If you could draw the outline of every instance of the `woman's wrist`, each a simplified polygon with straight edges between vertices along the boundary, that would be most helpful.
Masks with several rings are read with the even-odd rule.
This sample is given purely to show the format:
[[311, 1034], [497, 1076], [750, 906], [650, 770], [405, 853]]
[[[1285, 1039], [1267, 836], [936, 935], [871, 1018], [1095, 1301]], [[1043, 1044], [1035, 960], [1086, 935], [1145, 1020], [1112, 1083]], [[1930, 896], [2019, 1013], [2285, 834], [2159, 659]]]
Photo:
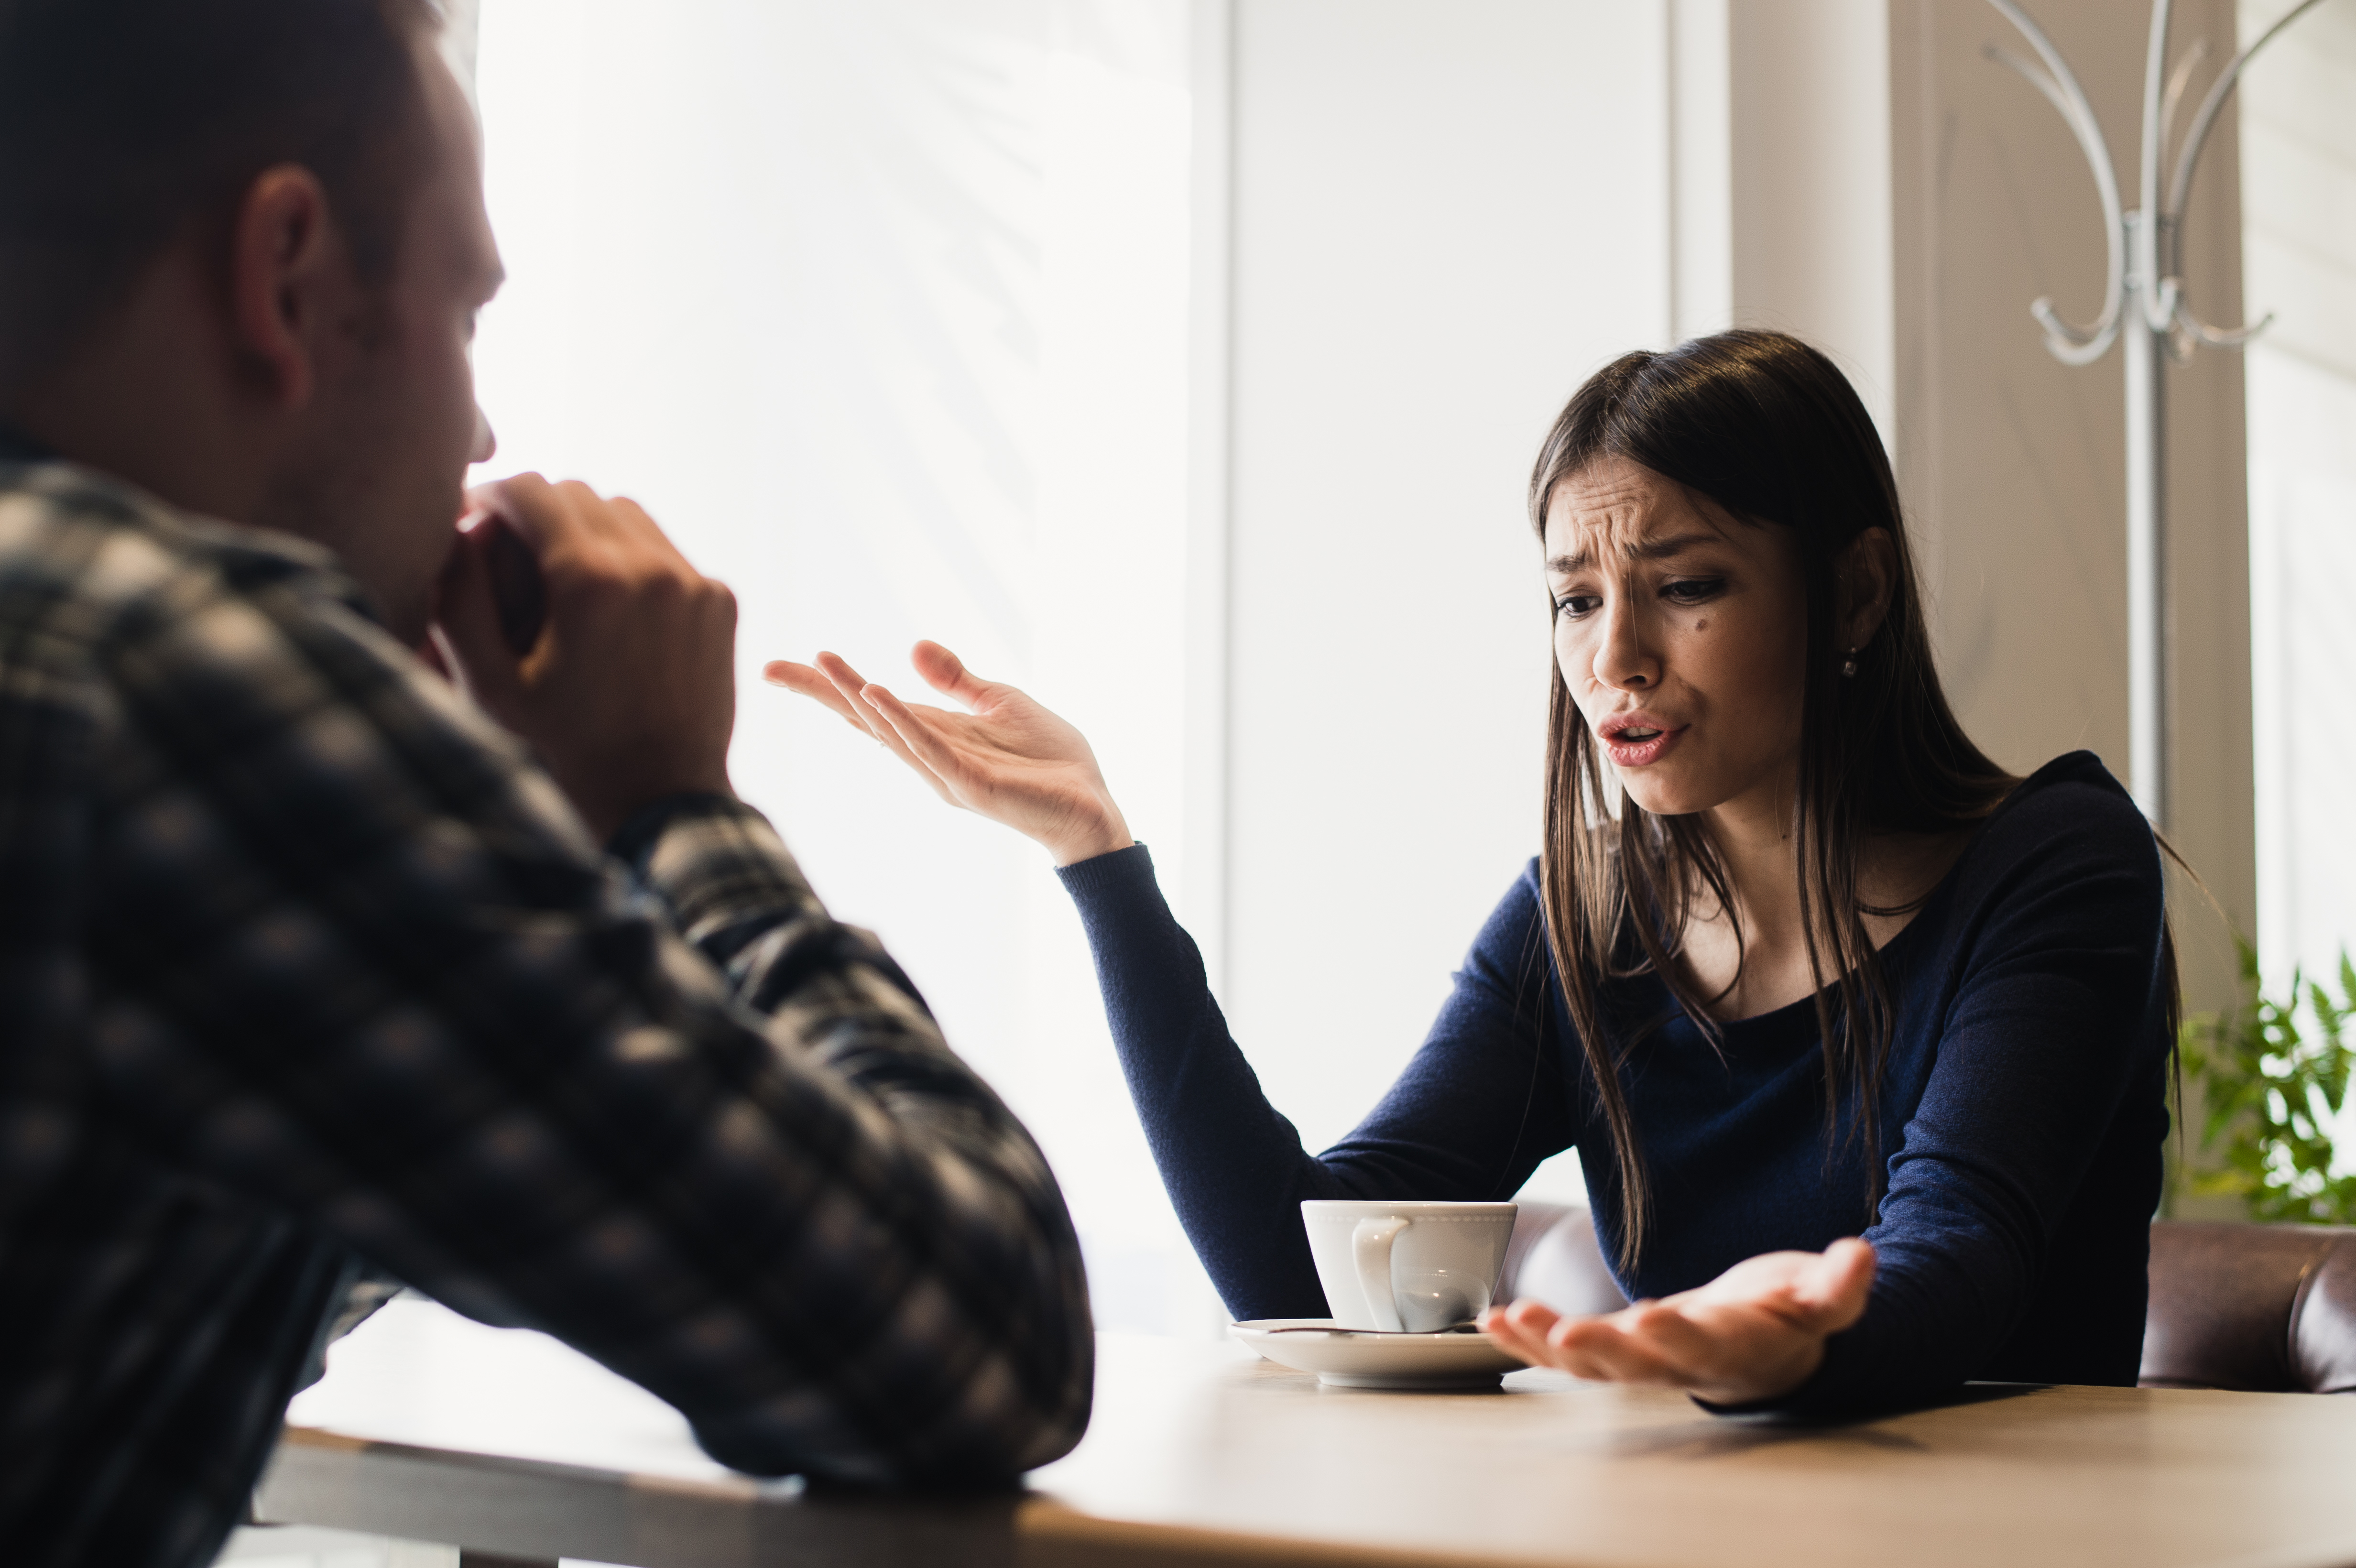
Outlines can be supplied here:
[[1118, 808], [1108, 798], [1100, 811], [1074, 825], [1075, 830], [1044, 841], [1058, 869], [1133, 847], [1135, 843]]
[[1732, 1408], [1752, 1407], [1784, 1398], [1805, 1385], [1824, 1363], [1825, 1339], [1819, 1335], [1787, 1355], [1771, 1358], [1772, 1364], [1719, 1382], [1692, 1384], [1687, 1391], [1711, 1405]]

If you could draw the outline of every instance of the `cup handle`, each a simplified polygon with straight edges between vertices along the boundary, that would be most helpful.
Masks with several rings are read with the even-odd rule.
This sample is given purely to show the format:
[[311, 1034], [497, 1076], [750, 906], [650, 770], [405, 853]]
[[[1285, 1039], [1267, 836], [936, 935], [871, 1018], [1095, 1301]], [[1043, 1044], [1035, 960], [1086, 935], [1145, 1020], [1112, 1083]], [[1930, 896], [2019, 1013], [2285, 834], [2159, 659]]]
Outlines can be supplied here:
[[1376, 1328], [1394, 1332], [1403, 1331], [1396, 1303], [1391, 1278], [1391, 1253], [1395, 1239], [1411, 1221], [1398, 1216], [1367, 1217], [1359, 1221], [1353, 1232], [1353, 1253], [1359, 1282]]

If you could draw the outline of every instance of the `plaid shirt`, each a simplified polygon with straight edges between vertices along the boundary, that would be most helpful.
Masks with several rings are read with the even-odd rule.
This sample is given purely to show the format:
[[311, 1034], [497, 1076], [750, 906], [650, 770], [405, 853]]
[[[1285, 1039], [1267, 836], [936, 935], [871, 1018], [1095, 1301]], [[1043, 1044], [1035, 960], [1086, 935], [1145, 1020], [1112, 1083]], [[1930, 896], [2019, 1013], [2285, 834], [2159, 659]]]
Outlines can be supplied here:
[[922, 1002], [869, 935], [832, 923], [764, 818], [721, 797], [667, 801], [625, 828], [607, 859], [526, 751], [391, 640], [325, 554], [294, 539], [194, 519], [82, 469], [0, 457], [0, 1556], [16, 1566], [204, 1564], [242, 1510], [295, 1387], [359, 1286], [391, 1275], [480, 1320], [552, 1332], [680, 1407], [711, 1454], [741, 1469], [884, 1481], [1004, 1479], [1069, 1450], [1089, 1413], [1093, 1353], [1080, 1256], [1057, 1186], [1023, 1127], [943, 1042]]

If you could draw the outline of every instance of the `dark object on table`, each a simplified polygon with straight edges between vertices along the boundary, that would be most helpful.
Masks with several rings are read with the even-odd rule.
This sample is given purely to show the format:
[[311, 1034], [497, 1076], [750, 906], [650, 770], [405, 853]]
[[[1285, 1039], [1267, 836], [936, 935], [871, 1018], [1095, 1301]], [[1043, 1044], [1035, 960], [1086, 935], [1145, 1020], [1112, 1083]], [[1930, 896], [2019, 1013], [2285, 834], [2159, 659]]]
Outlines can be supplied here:
[[494, 514], [477, 526], [483, 535], [487, 570], [504, 642], [519, 658], [528, 655], [536, 645], [546, 616], [546, 587], [534, 549], [511, 525]]
[[2356, 1392], [2356, 1228], [2156, 1221], [2152, 1227], [2151, 1292], [2139, 1380], [2145, 1386], [2217, 1388], [2250, 1392]]

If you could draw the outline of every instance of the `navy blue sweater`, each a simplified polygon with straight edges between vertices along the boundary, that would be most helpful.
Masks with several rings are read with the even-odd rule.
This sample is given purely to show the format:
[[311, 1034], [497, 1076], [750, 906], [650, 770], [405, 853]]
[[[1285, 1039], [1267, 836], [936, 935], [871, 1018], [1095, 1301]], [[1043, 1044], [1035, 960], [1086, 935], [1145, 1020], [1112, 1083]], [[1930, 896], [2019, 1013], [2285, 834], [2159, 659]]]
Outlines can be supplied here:
[[[1879, 1113], [1887, 1180], [1878, 1216], [1869, 1216], [1853, 1099], [1828, 1141], [1817, 1021], [1812, 999], [1721, 1027], [1722, 1057], [1653, 976], [1611, 983], [1601, 998], [1611, 1019], [1655, 1023], [1627, 1061], [1622, 1081], [1655, 1194], [1644, 1255], [1619, 1281], [1633, 1298], [1699, 1285], [1747, 1256], [1861, 1234], [1878, 1248], [1880, 1264], [1864, 1318], [1831, 1340], [1820, 1372], [1781, 1404], [1830, 1414], [1921, 1398], [1967, 1379], [2133, 1384], [2144, 1330], [2148, 1224], [2159, 1194], [2168, 1055], [2160, 973], [2164, 885], [2153, 835], [2130, 800], [2091, 752], [2060, 757], [2021, 784], [1986, 823], [1913, 920], [1881, 950], [1896, 1014]], [[1063, 869], [1088, 933], [1126, 1077], [1178, 1215], [1228, 1307], [1240, 1318], [1325, 1314], [1297, 1205], [1303, 1199], [1507, 1200], [1547, 1156], [1579, 1146], [1606, 1255], [1615, 1250], [1623, 1215], [1614, 1163], [1547, 948], [1534, 861], [1483, 927], [1423, 1047], [1373, 1113], [1343, 1142], [1314, 1157], [1265, 1097], [1208, 991], [1197, 951], [1166, 908], [1142, 845]]]

